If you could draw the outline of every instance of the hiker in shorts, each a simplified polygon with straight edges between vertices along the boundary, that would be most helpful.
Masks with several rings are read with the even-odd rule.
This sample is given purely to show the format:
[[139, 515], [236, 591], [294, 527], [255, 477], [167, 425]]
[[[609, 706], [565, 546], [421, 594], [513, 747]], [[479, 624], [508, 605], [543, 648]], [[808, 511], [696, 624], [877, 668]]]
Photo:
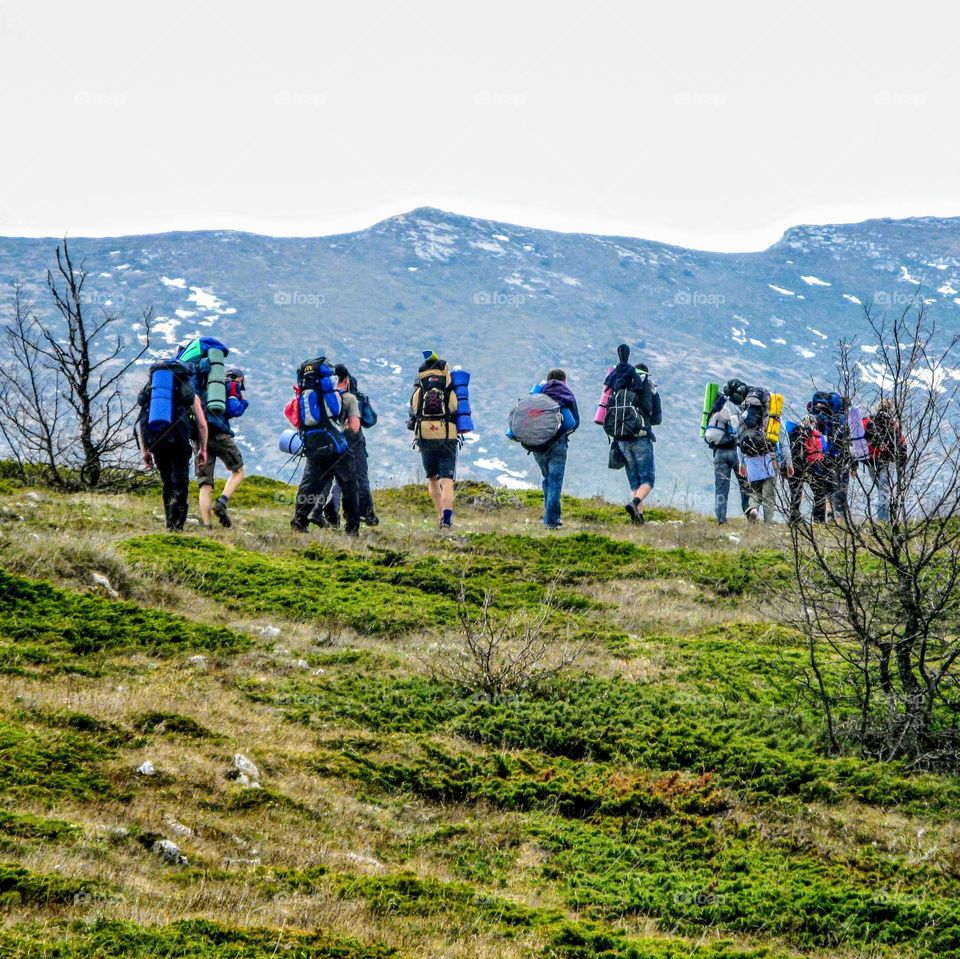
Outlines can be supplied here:
[[[201, 525], [206, 529], [212, 529], [211, 512], [216, 515], [221, 526], [230, 527], [232, 522], [228, 512], [229, 499], [244, 479], [245, 473], [243, 459], [235, 441], [234, 434], [225, 415], [211, 413], [206, 406], [206, 396], [203, 392], [201, 396], [209, 429], [206, 459], [201, 462], [198, 455], [196, 462], [196, 477], [199, 488], [199, 505]], [[213, 501], [213, 491], [215, 479], [215, 467], [218, 459], [230, 473], [220, 497]]]
[[453, 526], [454, 485], [459, 444], [457, 424], [458, 400], [451, 381], [451, 373], [447, 362], [431, 351], [424, 351], [424, 361], [419, 368], [409, 406], [408, 428], [414, 432], [415, 444], [419, 450], [429, 492], [437, 512], [440, 529], [449, 529]]
[[629, 345], [621, 344], [617, 350], [619, 362], [605, 379], [604, 386], [610, 393], [610, 402], [604, 423], [604, 428], [625, 468], [632, 495], [625, 508], [633, 524], [642, 525], [644, 521], [643, 504], [655, 485], [654, 435], [652, 427], [662, 423], [662, 407], [656, 384], [649, 375], [647, 364], [632, 365], [629, 361], [630, 351]]

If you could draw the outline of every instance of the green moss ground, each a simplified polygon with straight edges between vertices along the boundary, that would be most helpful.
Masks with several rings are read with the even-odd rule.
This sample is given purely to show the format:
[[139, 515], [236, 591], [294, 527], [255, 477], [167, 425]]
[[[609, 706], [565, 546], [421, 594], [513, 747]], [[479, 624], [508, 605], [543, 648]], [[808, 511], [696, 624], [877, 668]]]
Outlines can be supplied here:
[[[775, 587], [790, 573], [774, 531], [738, 529], [739, 546], [704, 521], [670, 510], [650, 510], [643, 530], [630, 529], [620, 508], [597, 501], [565, 501], [566, 532], [547, 537], [537, 527], [538, 496], [464, 485], [456, 536], [437, 538], [422, 489], [404, 488], [379, 495], [383, 524], [354, 545], [329, 532], [298, 540], [287, 531], [289, 487], [255, 477], [232, 500], [237, 521], [233, 530], [172, 536], [157, 531], [155, 491], [108, 497], [34, 496], [0, 473], [0, 923], [0, 955], [57, 959], [143, 957], [381, 959], [419, 956], [569, 959], [810, 959], [960, 956], [960, 781], [824, 752], [820, 725], [794, 684], [803, 649], [756, 601], [761, 581]], [[574, 669], [533, 694], [487, 698], [431, 677], [425, 663], [451, 634], [460, 588], [475, 609], [490, 594], [502, 619], [534, 615], [549, 596], [556, 603], [543, 634], [548, 644], [575, 639], [586, 647]], [[259, 764], [264, 788], [247, 790], [225, 775], [237, 751]], [[151, 847], [162, 836], [178, 841], [189, 865], [165, 864]], [[89, 578], [92, 571], [106, 575], [123, 598], [112, 597]], [[158, 766], [153, 778], [134, 772], [147, 757]]]

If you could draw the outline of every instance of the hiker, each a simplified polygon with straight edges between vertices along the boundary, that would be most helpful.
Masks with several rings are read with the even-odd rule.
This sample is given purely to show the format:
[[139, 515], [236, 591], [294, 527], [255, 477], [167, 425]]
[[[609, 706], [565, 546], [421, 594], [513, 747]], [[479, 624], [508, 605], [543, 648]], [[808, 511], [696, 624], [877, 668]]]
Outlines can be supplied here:
[[408, 428], [414, 432], [414, 442], [419, 450], [429, 492], [437, 512], [440, 529], [450, 529], [453, 524], [454, 488], [457, 457], [459, 447], [457, 414], [459, 400], [451, 379], [451, 372], [446, 361], [440, 358], [435, 351], [423, 351], [424, 360], [418, 371], [409, 406]]
[[652, 427], [662, 423], [662, 407], [656, 384], [650, 377], [646, 364], [633, 365], [629, 362], [630, 348], [624, 343], [617, 348], [618, 363], [604, 381], [604, 395], [606, 399], [606, 410], [603, 421], [604, 429], [611, 441], [610, 468], [625, 468], [632, 495], [625, 508], [633, 523], [639, 525], [644, 523], [643, 503], [655, 485], [654, 435]]
[[823, 513], [828, 492], [828, 483], [822, 437], [816, 426], [816, 418], [808, 415], [800, 423], [792, 422], [785, 423], [783, 432], [789, 445], [795, 474], [788, 478], [788, 522], [792, 525], [798, 524], [802, 518], [801, 511], [804, 487], [809, 485], [813, 495], [815, 515]]
[[556, 368], [549, 371], [545, 380], [535, 386], [529, 395], [518, 400], [510, 417], [509, 437], [521, 443], [528, 452], [532, 454], [541, 472], [544, 497], [543, 525], [548, 529], [562, 528], [561, 511], [561, 497], [570, 436], [581, 425], [577, 400], [568, 385], [565, 370]]
[[869, 511], [871, 507], [873, 490], [877, 490], [876, 520], [880, 522], [890, 522], [890, 509], [894, 486], [894, 467], [902, 477], [906, 461], [906, 439], [897, 420], [893, 403], [890, 399], [884, 398], [878, 404], [873, 414], [863, 419], [864, 434], [868, 449], [867, 468], [871, 478], [871, 485], [867, 493]]
[[207, 459], [208, 430], [202, 402], [194, 390], [190, 369], [175, 359], [154, 364], [150, 371], [150, 378], [138, 395], [139, 410], [137, 424], [144, 465], [150, 469], [156, 467], [161, 476], [166, 528], [172, 532], [182, 531], [187, 520], [189, 472], [192, 449], [191, 434], [195, 428], [198, 438], [197, 460], [202, 463]]
[[713, 452], [715, 484], [715, 515], [719, 525], [726, 525], [731, 477], [738, 483], [742, 513], [746, 515], [749, 508], [750, 496], [750, 485], [740, 475], [740, 459], [738, 454], [737, 439], [741, 412], [740, 407], [746, 397], [747, 385], [738, 380], [730, 380], [724, 387], [709, 415], [703, 438]]
[[[338, 380], [338, 391], [343, 383], [347, 384], [347, 391], [357, 398], [361, 428], [357, 435], [351, 442], [357, 485], [358, 505], [361, 521], [370, 527], [380, 524], [375, 512], [369, 476], [368, 459], [364, 427], [371, 427], [377, 423], [377, 416], [367, 396], [359, 391], [357, 381], [344, 364], [337, 364], [334, 368], [334, 373]], [[342, 490], [338, 482], [331, 476], [329, 494], [323, 503], [318, 503], [310, 517], [310, 522], [321, 527], [339, 528]]]
[[836, 392], [817, 390], [807, 405], [808, 413], [814, 417], [816, 428], [822, 436], [824, 459], [820, 482], [814, 489], [814, 522], [825, 522], [828, 514], [836, 521], [840, 517], [846, 518], [849, 512], [848, 499], [849, 480], [856, 472], [856, 465], [850, 449], [850, 433], [847, 415], [849, 399]]
[[[201, 526], [208, 530], [212, 528], [211, 510], [223, 527], [230, 527], [232, 522], [228, 512], [229, 499], [243, 481], [245, 474], [243, 459], [228, 421], [243, 414], [249, 405], [244, 395], [244, 375], [241, 369], [233, 368], [224, 375], [225, 405], [220, 412], [211, 408], [212, 366], [208, 359], [202, 358], [192, 363], [196, 390], [203, 403], [208, 428], [207, 457], [201, 462], [198, 455], [196, 463], [196, 477], [199, 488], [199, 506]], [[216, 463], [219, 459], [230, 473], [219, 497], [213, 501]], [[195, 435], [195, 450], [200, 449]]]
[[[740, 460], [739, 474], [750, 486], [749, 502], [746, 516], [749, 523], [756, 523], [762, 510], [764, 524], [774, 522], [776, 509], [776, 480], [778, 475], [785, 473], [789, 481], [795, 474], [789, 437], [783, 429], [776, 444], [770, 440], [765, 419], [761, 417], [758, 426], [749, 420], [749, 415], [745, 415], [738, 439], [738, 448]], [[744, 405], [749, 405], [750, 397], [749, 393]]]
[[290, 527], [296, 532], [307, 532], [310, 514], [325, 503], [331, 481], [335, 479], [341, 489], [346, 535], [359, 535], [360, 519], [358, 505], [355, 462], [352, 445], [360, 431], [359, 407], [356, 397], [350, 393], [348, 380], [337, 381], [333, 370], [323, 356], [302, 363], [298, 370], [295, 401], [298, 413], [296, 423], [300, 434], [305, 462], [304, 473], [298, 488], [294, 515]]

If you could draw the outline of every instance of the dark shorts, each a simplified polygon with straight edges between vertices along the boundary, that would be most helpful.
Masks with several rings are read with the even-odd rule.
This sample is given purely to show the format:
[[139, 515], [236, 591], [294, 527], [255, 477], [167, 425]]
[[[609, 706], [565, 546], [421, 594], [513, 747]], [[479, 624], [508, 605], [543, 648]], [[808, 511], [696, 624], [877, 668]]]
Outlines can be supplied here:
[[206, 464], [196, 466], [196, 476], [199, 486], [214, 485], [214, 471], [217, 460], [221, 461], [228, 471], [235, 472], [243, 467], [243, 459], [233, 437], [226, 433], [215, 433], [211, 432], [208, 438], [208, 456]]
[[424, 471], [427, 479], [454, 479], [455, 475], [458, 449], [458, 440], [420, 440], [419, 447]]

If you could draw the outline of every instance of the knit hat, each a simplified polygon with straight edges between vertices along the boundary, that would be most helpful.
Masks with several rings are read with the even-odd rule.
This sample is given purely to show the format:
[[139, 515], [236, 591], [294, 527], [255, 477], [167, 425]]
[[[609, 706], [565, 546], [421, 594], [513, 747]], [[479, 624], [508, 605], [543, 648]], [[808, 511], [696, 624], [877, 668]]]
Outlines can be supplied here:
[[422, 353], [425, 362], [431, 362], [437, 360], [439, 358], [436, 352], [432, 350], [423, 350]]

